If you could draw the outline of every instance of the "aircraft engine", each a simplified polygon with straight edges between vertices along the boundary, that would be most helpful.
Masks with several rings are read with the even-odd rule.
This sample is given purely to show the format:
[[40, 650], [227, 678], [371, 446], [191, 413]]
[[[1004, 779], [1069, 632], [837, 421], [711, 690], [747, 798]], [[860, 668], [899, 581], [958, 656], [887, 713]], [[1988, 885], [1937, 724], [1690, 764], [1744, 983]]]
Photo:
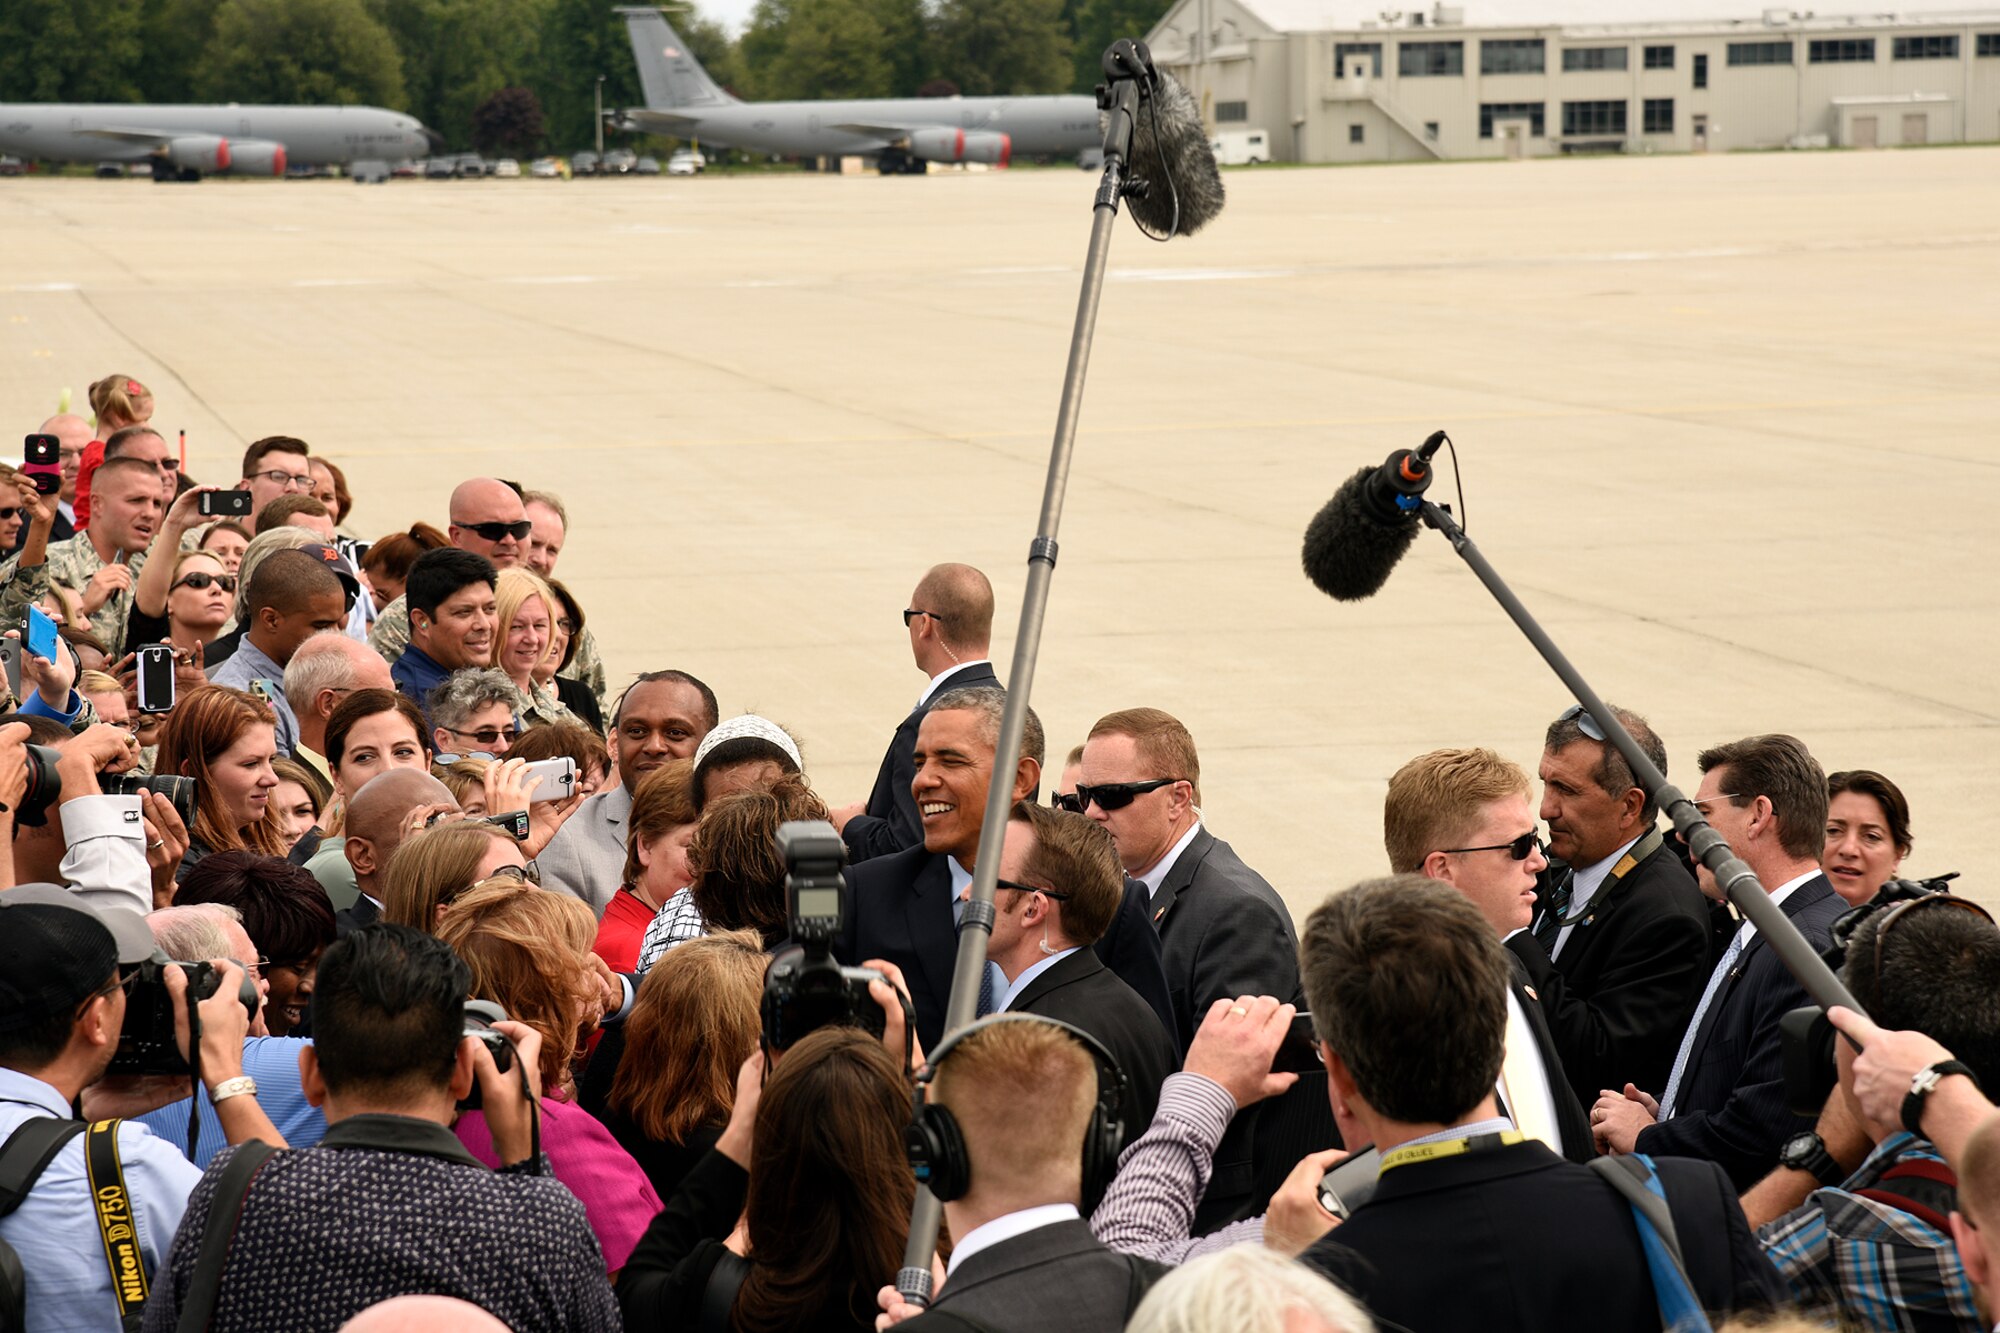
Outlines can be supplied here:
[[229, 141], [219, 136], [209, 135], [186, 135], [169, 140], [164, 147], [164, 154], [168, 162], [177, 168], [202, 172], [217, 172], [227, 170], [231, 165], [232, 159]]
[[928, 161], [944, 163], [971, 162], [1007, 166], [1011, 157], [1011, 136], [1005, 133], [990, 131], [972, 131], [942, 127], [912, 132], [909, 141], [909, 151], [913, 156]]
[[237, 175], [278, 177], [285, 173], [287, 161], [284, 145], [268, 140], [240, 139], [227, 143], [227, 166], [231, 173]]

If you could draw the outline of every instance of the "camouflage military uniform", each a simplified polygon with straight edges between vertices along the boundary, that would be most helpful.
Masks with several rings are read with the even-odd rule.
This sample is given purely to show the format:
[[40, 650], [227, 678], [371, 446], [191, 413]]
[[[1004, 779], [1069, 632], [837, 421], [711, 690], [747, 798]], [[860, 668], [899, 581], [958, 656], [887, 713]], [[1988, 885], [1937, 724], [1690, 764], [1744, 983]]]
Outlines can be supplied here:
[[[406, 598], [400, 597], [380, 610], [369, 632], [368, 643], [393, 667], [409, 644], [410, 630]], [[579, 635], [570, 664], [558, 673], [561, 677], [583, 683], [597, 699], [601, 711], [608, 715], [610, 710], [606, 706], [607, 676], [588, 627]]]
[[[19, 624], [28, 606], [38, 601], [55, 582], [82, 594], [92, 578], [107, 563], [99, 558], [87, 532], [48, 546], [44, 564], [20, 568], [17, 556], [0, 565], [0, 624]], [[143, 569], [147, 553], [142, 552], [126, 558], [133, 577], [130, 584], [106, 601], [90, 619], [90, 628], [105, 645], [114, 662], [123, 653], [127, 619], [133, 607], [139, 575]]]

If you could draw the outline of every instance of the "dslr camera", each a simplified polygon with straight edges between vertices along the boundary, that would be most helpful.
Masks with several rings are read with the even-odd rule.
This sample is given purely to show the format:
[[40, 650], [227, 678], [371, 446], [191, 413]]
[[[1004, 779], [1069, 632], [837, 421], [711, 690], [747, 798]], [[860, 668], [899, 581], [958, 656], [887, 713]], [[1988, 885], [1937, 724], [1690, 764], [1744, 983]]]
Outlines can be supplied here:
[[[513, 1045], [507, 1037], [492, 1026], [508, 1018], [502, 1006], [490, 1001], [470, 999], [465, 1002], [462, 1036], [475, 1038], [488, 1048], [498, 1072], [505, 1074], [511, 1069], [513, 1061]], [[475, 1079], [467, 1096], [456, 1104], [460, 1110], [479, 1109], [483, 1103], [480, 1083]]]
[[[40, 827], [46, 824], [48, 810], [61, 800], [62, 785], [57, 766], [61, 753], [53, 747], [30, 744], [24, 747], [28, 782], [15, 816], [17, 826]], [[106, 795], [136, 795], [148, 791], [160, 793], [170, 800], [185, 827], [192, 829], [196, 816], [196, 779], [184, 776], [99, 773], [98, 780], [100, 791]]]
[[[179, 968], [188, 979], [187, 997], [181, 1003], [199, 1002], [217, 994], [224, 974], [213, 963], [172, 961], [157, 957], [138, 964], [136, 978], [131, 985], [118, 1048], [107, 1070], [108, 1075], [148, 1074], [189, 1075], [191, 1068], [178, 1047], [175, 1030], [175, 1003], [166, 986], [165, 977], [168, 969]], [[239, 997], [253, 1020], [262, 1001], [257, 987], [246, 970], [240, 980]], [[199, 1042], [199, 1025], [191, 1024], [190, 1041]]]
[[782, 1052], [813, 1031], [826, 1026], [854, 1026], [881, 1038], [887, 1025], [885, 1012], [869, 993], [869, 982], [887, 979], [876, 969], [843, 966], [832, 957], [831, 944], [843, 925], [845, 847], [837, 831], [826, 821], [787, 821], [778, 828], [777, 841], [786, 863], [786, 889], [791, 945], [778, 953], [768, 968], [761, 1009], [764, 1045], [771, 1052]]

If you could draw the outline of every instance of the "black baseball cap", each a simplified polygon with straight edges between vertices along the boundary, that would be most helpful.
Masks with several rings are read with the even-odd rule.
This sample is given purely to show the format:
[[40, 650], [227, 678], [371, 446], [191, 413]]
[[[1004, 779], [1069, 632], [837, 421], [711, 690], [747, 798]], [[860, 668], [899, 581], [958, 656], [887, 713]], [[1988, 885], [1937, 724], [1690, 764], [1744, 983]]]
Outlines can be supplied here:
[[121, 964], [140, 963], [157, 955], [158, 947], [141, 914], [123, 909], [93, 907], [67, 889], [47, 884], [29, 884], [0, 892], [0, 1031], [14, 1031], [74, 1008], [100, 990]]
[[333, 571], [343, 583], [348, 607], [350, 611], [360, 590], [360, 581], [347, 557], [333, 546], [322, 543], [308, 543], [295, 549], [319, 561]]

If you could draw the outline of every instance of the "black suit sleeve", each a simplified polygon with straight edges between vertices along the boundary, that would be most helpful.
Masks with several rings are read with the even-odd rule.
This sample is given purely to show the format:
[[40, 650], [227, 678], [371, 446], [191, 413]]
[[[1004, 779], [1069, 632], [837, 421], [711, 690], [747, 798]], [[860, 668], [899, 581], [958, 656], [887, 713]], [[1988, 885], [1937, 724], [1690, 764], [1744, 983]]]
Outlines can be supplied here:
[[1299, 1001], [1297, 947], [1288, 930], [1288, 923], [1256, 899], [1242, 898], [1230, 903], [1228, 910], [1212, 915], [1193, 958], [1186, 1000], [1188, 1011], [1182, 1021], [1179, 1036], [1184, 1050], [1215, 1000], [1270, 994], [1283, 1003]]
[[910, 788], [915, 775], [914, 748], [921, 714], [913, 714], [899, 726], [885, 754], [864, 813], [852, 817], [841, 831], [851, 862], [860, 862], [904, 850], [922, 842], [921, 820]]
[[[1586, 998], [1575, 990], [1529, 931], [1519, 931], [1506, 942], [1525, 967], [1571, 1084], [1580, 1099], [1592, 1101], [1601, 1089], [1622, 1090], [1624, 1080], [1644, 1077], [1643, 1071], [1670, 1068], [1694, 1000], [1698, 999], [1709, 964], [1707, 938], [1700, 922], [1675, 912], [1633, 922]], [[1624, 913], [1642, 912], [1647, 905], [1637, 902], [1621, 905]]]
[[706, 1282], [722, 1251], [721, 1243], [735, 1227], [747, 1196], [747, 1173], [722, 1153], [711, 1150], [690, 1172], [647, 1229], [618, 1276], [617, 1293], [626, 1325], [637, 1330], [694, 1327]]

